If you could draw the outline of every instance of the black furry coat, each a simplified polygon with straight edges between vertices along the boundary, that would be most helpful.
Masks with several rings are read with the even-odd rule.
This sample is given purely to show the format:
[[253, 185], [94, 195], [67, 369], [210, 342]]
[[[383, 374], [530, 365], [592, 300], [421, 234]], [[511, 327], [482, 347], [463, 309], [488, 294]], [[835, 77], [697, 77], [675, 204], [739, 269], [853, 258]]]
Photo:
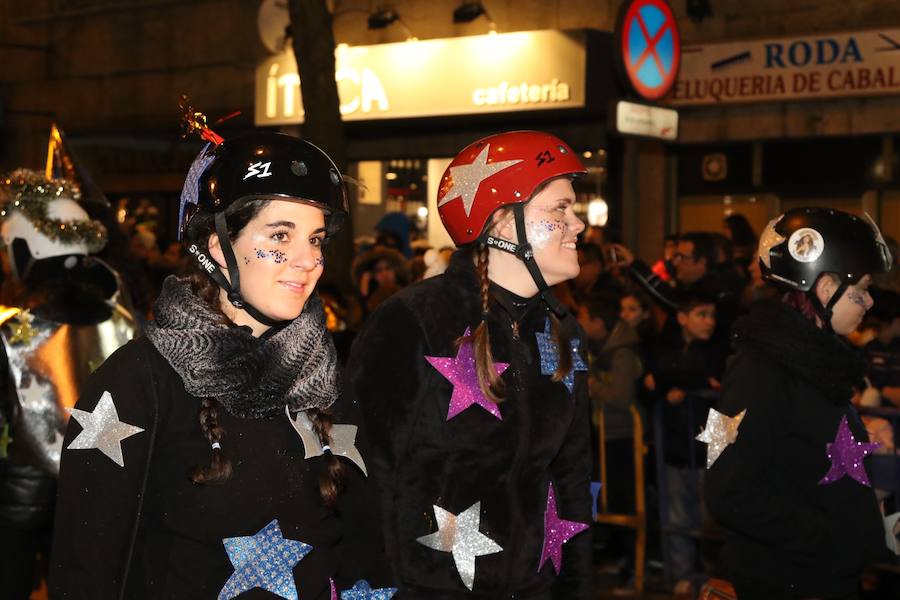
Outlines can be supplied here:
[[[843, 416], [857, 441], [868, 442], [867, 432], [850, 404], [854, 386], [862, 379], [865, 363], [860, 352], [832, 333], [825, 332], [783, 303], [761, 303], [735, 324], [733, 337], [737, 352], [729, 363], [723, 382], [723, 396], [718, 410], [731, 417], [746, 409], [735, 443], [728, 446], [706, 474], [706, 497], [713, 516], [730, 531], [721, 561], [729, 577], [754, 587], [767, 586], [775, 593], [797, 597], [840, 598], [855, 592], [863, 566], [887, 557], [884, 527], [874, 491], [847, 476], [829, 484], [819, 485], [831, 466], [825, 447], [834, 440]], [[863, 461], [871, 478], [869, 456]]]
[[[557, 576], [550, 562], [538, 569], [544, 538], [544, 518], [550, 481], [554, 484], [560, 518], [590, 524], [591, 520], [589, 485], [591, 458], [586, 371], [575, 372], [573, 392], [542, 373], [536, 333], [544, 331], [549, 309], [537, 298], [525, 301], [495, 286], [488, 321], [494, 360], [511, 364], [503, 375], [508, 397], [499, 405], [502, 421], [475, 404], [448, 421], [448, 408], [453, 386], [424, 357], [455, 357], [457, 340], [469, 327], [474, 331], [481, 319], [479, 288], [470, 250], [457, 251], [446, 273], [410, 287], [389, 299], [374, 313], [355, 342], [347, 369], [362, 409], [372, 445], [373, 481], [379, 484], [388, 556], [403, 599], [441, 600], [461, 598], [497, 599], [588, 600], [591, 596], [591, 531], [576, 534], [563, 548], [561, 574]], [[451, 555], [422, 545], [416, 539], [436, 532], [434, 504], [456, 515], [480, 501], [480, 531], [504, 550], [477, 558], [473, 590], [466, 590]], [[581, 329], [571, 314], [562, 323], [573, 340], [581, 340]], [[518, 322], [518, 336], [512, 323]]]

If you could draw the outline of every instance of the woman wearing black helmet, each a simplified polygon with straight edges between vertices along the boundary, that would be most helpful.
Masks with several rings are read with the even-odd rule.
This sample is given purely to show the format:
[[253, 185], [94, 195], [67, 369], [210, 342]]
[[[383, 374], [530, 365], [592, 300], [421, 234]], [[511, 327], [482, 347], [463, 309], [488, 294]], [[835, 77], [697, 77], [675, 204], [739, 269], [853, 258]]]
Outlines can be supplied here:
[[722, 555], [723, 565], [741, 600], [811, 598], [855, 598], [862, 568], [887, 554], [883, 521], [868, 475], [866, 456], [875, 450], [850, 403], [853, 387], [862, 380], [866, 364], [861, 354], [842, 338], [854, 331], [873, 302], [868, 292], [871, 275], [889, 269], [890, 254], [876, 225], [870, 220], [834, 210], [811, 208], [791, 210], [769, 223], [758, 244], [762, 276], [786, 288], [781, 302], [760, 303], [735, 325], [732, 336], [736, 351], [725, 376], [721, 413], [712, 411], [701, 440], [708, 442], [706, 494], [711, 512], [730, 532]]
[[181, 234], [200, 271], [188, 279], [167, 278], [145, 336], [125, 346], [96, 371], [82, 393], [63, 444], [60, 497], [51, 568], [51, 595], [60, 598], [272, 598], [328, 598], [370, 576], [380, 577], [380, 539], [377, 510], [368, 497], [363, 441], [358, 433], [355, 401], [342, 394], [336, 357], [319, 298], [313, 293], [324, 266], [322, 247], [346, 215], [344, 184], [336, 167], [322, 151], [303, 140], [272, 133], [252, 133], [206, 148], [191, 167], [182, 196]]

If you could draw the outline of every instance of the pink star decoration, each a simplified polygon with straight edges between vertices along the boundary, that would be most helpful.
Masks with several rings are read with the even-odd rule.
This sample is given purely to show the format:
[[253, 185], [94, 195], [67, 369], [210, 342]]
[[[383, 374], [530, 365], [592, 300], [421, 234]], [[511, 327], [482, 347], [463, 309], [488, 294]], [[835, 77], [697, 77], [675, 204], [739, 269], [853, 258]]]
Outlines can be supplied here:
[[863, 458], [872, 453], [879, 447], [879, 443], [870, 443], [860, 442], [855, 439], [849, 427], [846, 415], [844, 415], [839, 426], [834, 442], [826, 445], [827, 454], [832, 463], [830, 470], [819, 483], [820, 485], [832, 483], [848, 475], [863, 485], [871, 487], [863, 462]]
[[[425, 356], [426, 360], [448, 380], [454, 385], [447, 416], [448, 421], [473, 404], [480, 406], [492, 414], [498, 419], [503, 420], [498, 406], [484, 395], [479, 385], [475, 360], [474, 345], [470, 339], [460, 345], [456, 357], [437, 357]], [[493, 365], [498, 375], [502, 374], [508, 367], [508, 363], [495, 362]], [[471, 336], [469, 327], [463, 335], [466, 339]]]
[[553, 484], [551, 482], [549, 486], [547, 505], [544, 518], [545, 536], [543, 547], [538, 569], [540, 571], [548, 559], [551, 560], [557, 574], [560, 572], [562, 559], [562, 546], [572, 538], [589, 527], [588, 524], [570, 521], [559, 518]]

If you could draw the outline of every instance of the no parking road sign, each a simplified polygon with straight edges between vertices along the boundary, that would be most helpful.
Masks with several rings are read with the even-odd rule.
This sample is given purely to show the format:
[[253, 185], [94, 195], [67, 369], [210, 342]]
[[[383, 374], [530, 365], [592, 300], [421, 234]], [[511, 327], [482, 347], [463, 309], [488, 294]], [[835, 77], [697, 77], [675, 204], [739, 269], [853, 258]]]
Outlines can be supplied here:
[[657, 100], [665, 95], [675, 83], [680, 65], [681, 52], [680, 35], [674, 15], [668, 3], [664, 0], [635, 0], [623, 7], [624, 15], [619, 24], [619, 49], [625, 73], [632, 86], [639, 95], [648, 100]]

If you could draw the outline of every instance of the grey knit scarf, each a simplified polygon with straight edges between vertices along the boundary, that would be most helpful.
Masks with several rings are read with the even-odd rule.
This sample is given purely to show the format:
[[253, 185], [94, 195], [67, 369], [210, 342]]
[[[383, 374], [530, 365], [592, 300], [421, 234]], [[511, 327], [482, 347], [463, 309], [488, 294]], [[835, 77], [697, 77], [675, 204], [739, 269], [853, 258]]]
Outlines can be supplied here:
[[192, 292], [189, 281], [171, 276], [165, 280], [161, 294], [154, 306], [155, 320], [148, 323], [145, 329], [147, 337], [181, 377], [188, 392], [197, 397], [212, 397], [222, 403], [229, 414], [245, 418], [255, 418], [282, 413], [286, 404], [293, 410], [328, 408], [339, 396], [340, 388], [336, 353], [331, 335], [327, 330], [322, 301], [315, 295], [310, 297], [300, 316], [273, 334], [257, 338], [246, 328], [221, 323], [221, 317]]

